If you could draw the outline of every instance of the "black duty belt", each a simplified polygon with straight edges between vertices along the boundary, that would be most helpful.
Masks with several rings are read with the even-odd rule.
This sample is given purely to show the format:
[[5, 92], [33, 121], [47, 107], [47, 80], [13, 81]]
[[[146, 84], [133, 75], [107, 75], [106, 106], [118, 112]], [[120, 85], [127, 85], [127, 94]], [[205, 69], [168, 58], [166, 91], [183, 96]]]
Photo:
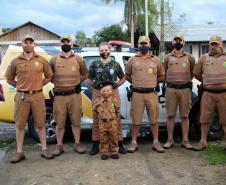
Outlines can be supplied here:
[[35, 91], [26, 91], [16, 90], [19, 92], [29, 94], [33, 94], [37, 93], [42, 92], [42, 89]]
[[167, 83], [167, 87], [170, 88], [181, 89], [190, 88], [191, 87], [191, 83], [179, 84], [177, 84]]
[[81, 91], [81, 84], [80, 84], [76, 86], [75, 87], [75, 88], [71, 90], [67, 91], [54, 91], [54, 96], [66, 96], [71, 95], [75, 93], [79, 94]]
[[54, 91], [54, 95], [57, 96], [64, 96], [71, 95], [77, 92], [73, 89], [74, 90], [66, 91], [58, 92]]
[[155, 92], [155, 88], [137, 88], [133, 87], [132, 90], [133, 88], [133, 92], [142, 93], [148, 93]]
[[213, 93], [221, 93], [226, 92], [226, 89], [218, 90], [212, 90], [204, 88], [204, 92], [205, 91]]

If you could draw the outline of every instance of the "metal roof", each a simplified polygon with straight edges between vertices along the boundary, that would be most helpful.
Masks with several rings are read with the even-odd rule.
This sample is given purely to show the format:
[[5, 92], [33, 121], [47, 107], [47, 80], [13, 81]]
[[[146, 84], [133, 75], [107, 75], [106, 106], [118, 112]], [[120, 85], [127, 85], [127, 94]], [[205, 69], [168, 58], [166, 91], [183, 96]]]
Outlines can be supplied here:
[[[206, 25], [171, 25], [165, 26], [165, 32], [164, 36], [165, 36], [164, 40], [167, 42], [171, 42], [174, 35], [179, 33], [184, 35], [185, 41], [190, 42], [208, 42], [211, 36], [216, 34], [221, 36], [224, 41], [226, 41], [226, 23], [225, 25], [221, 24], [208, 24]], [[153, 30], [159, 40], [160, 38], [160, 26], [156, 26], [154, 30]]]

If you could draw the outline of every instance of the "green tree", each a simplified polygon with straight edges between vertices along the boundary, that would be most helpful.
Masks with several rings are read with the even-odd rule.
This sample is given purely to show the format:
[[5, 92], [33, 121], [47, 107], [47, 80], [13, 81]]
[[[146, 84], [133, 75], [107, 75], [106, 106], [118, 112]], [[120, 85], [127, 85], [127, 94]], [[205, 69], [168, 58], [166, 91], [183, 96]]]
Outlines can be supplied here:
[[[145, 8], [145, 1], [143, 0], [100, 0], [108, 4], [111, 3], [124, 2], [124, 22], [128, 27], [128, 28], [131, 33], [131, 43], [133, 47], [134, 45], [134, 32], [137, 31], [141, 33], [144, 33], [145, 25], [145, 20], [144, 16]], [[153, 27], [158, 24], [158, 22], [160, 14], [160, 0], [149, 0], [148, 3], [148, 11], [149, 17], [148, 15], [149, 25], [149, 31], [153, 30]], [[165, 3], [165, 17], [166, 15], [168, 21], [171, 21], [173, 6], [171, 2], [171, 0], [166, 0]]]
[[87, 38], [86, 40], [86, 34], [82, 31], [77, 31], [75, 35], [75, 43], [79, 45], [80, 47], [84, 47], [86, 43]]
[[3, 32], [7, 32], [11, 30], [11, 28], [2, 28], [2, 32], [5, 33]]
[[129, 39], [128, 32], [122, 30], [121, 26], [118, 24], [114, 24], [112, 25], [103, 27], [103, 28], [95, 32], [92, 38], [94, 44], [97, 46], [101, 43], [104, 42], [108, 42], [110, 40], [123, 40], [128, 41]]

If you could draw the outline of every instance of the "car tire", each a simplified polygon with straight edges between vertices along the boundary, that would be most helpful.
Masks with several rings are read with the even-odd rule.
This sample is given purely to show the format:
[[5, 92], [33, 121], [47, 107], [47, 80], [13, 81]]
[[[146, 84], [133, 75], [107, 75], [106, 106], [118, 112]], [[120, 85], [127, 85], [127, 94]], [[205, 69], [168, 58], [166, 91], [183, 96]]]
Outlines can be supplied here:
[[[218, 112], [214, 113], [214, 117], [210, 128], [209, 131], [208, 136], [208, 140], [213, 141], [219, 140], [224, 136], [224, 132], [222, 127], [220, 123], [219, 122], [219, 118], [217, 113]], [[200, 110], [197, 110], [194, 118], [194, 124], [196, 131], [198, 131], [200, 134], [200, 124], [199, 120], [200, 116]]]
[[[53, 108], [51, 106], [47, 106], [46, 109], [46, 120], [45, 124], [46, 132], [46, 138], [47, 144], [51, 144], [56, 143], [56, 123], [53, 114]], [[35, 124], [31, 113], [28, 120], [28, 129], [29, 133], [34, 140], [38, 142], [40, 142], [40, 140], [38, 134], [37, 128]]]

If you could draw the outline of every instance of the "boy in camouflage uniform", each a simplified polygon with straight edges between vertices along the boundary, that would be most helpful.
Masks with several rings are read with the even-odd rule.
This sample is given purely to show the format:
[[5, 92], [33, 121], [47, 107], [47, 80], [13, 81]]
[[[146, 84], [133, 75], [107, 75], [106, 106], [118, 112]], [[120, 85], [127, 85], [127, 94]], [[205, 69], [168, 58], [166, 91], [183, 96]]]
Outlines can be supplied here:
[[120, 103], [117, 99], [112, 96], [113, 84], [110, 82], [104, 82], [99, 85], [100, 89], [101, 97], [97, 98], [94, 102], [93, 107], [93, 112], [95, 112], [97, 116], [99, 129], [100, 144], [101, 158], [103, 160], [107, 160], [109, 156], [109, 152], [111, 152], [112, 156], [111, 154], [112, 159], [118, 159], [119, 157], [118, 135], [118, 131], [117, 114], [120, 108]]

